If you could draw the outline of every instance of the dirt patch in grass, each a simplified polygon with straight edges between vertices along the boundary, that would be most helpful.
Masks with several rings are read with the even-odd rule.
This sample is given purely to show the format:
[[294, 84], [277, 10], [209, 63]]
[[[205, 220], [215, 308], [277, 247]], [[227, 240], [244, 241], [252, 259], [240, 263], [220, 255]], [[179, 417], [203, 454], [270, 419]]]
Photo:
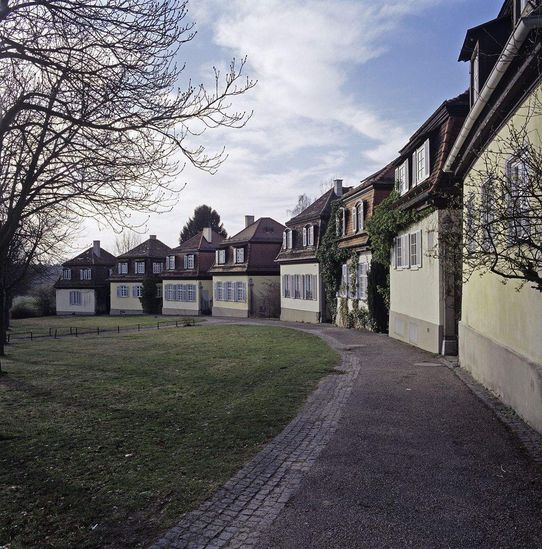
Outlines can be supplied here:
[[238, 326], [200, 326], [184, 330], [170, 330], [97, 338], [52, 340], [11, 347], [8, 363], [4, 366], [9, 375], [0, 378], [0, 545], [12, 544], [10, 548], [45, 547], [135, 547], [145, 545], [183, 513], [208, 497], [290, 421], [318, 381], [336, 365], [339, 356], [314, 335], [276, 327]]

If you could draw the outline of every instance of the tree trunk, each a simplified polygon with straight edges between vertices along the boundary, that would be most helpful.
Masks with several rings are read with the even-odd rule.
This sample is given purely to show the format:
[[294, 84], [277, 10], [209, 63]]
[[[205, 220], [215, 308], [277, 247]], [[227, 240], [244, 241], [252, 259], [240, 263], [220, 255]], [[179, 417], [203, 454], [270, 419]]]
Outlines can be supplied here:
[[5, 286], [0, 282], [0, 356], [5, 356], [5, 346], [9, 315], [9, 301], [7, 298], [7, 292]]

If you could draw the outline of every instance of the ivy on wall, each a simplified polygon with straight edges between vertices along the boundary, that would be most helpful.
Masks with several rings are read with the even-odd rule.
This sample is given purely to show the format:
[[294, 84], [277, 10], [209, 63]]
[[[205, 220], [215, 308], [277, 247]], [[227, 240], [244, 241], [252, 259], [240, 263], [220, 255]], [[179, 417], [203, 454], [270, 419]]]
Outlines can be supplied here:
[[339, 210], [343, 205], [343, 201], [336, 201], [332, 206], [330, 220], [317, 252], [317, 256], [320, 266], [322, 280], [324, 285], [327, 308], [333, 322], [337, 319], [337, 294], [340, 290], [342, 271], [342, 264], [346, 262], [352, 253], [348, 250], [340, 249], [338, 245], [339, 236], [337, 233], [337, 215]]

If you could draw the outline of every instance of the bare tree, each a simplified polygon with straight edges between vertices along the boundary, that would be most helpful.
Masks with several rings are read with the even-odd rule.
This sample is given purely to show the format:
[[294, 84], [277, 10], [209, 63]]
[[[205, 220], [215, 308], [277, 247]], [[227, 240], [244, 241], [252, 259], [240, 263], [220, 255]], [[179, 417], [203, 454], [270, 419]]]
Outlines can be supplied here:
[[287, 210], [287, 216], [290, 218], [294, 217], [298, 215], [311, 205], [315, 201], [306, 194], [302, 194], [298, 196], [298, 201], [295, 207], [291, 210]]
[[489, 148], [480, 155], [479, 168], [473, 171], [474, 175], [464, 184], [464, 226], [463, 255], [464, 275], [467, 279], [475, 273], [492, 272], [502, 277], [503, 282], [516, 280], [521, 288], [525, 283], [542, 292], [542, 143], [536, 122], [542, 115], [542, 102], [534, 96], [529, 105], [521, 109], [507, 128], [494, 139]]
[[142, 242], [141, 234], [130, 230], [125, 230], [115, 237], [115, 255], [119, 256], [125, 253], [134, 248]]
[[[233, 62], [224, 76], [216, 70], [211, 89], [184, 79], [185, 66], [174, 63], [182, 45], [195, 37], [193, 25], [186, 22], [186, 1], [122, 0], [0, 0], [0, 283], [7, 278], [4, 269], [17, 234], [40, 223], [41, 216], [45, 214], [50, 221], [55, 213], [74, 224], [82, 217], [100, 217], [113, 226], [128, 226], [130, 211], [164, 211], [171, 207], [179, 187], [175, 185], [175, 178], [186, 162], [213, 173], [224, 159], [223, 151], [208, 154], [203, 145], [197, 143], [207, 128], [244, 126], [251, 114], [232, 110], [231, 100], [251, 88], [255, 83], [241, 77], [245, 61]], [[0, 347], [4, 342], [0, 326]], [[32, 253], [32, 246], [23, 248]]]

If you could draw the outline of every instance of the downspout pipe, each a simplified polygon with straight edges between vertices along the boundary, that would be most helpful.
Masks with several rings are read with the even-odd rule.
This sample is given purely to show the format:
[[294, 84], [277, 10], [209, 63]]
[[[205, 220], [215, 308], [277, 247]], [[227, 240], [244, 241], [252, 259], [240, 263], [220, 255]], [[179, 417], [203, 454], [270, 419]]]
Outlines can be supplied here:
[[510, 37], [497, 63], [491, 72], [478, 98], [468, 115], [449, 155], [446, 161], [443, 171], [450, 173], [460, 151], [479, 116], [488, 103], [498, 85], [522, 46], [531, 30], [542, 27], [542, 18], [538, 15], [536, 16], [531, 16], [521, 19], [513, 33]]

